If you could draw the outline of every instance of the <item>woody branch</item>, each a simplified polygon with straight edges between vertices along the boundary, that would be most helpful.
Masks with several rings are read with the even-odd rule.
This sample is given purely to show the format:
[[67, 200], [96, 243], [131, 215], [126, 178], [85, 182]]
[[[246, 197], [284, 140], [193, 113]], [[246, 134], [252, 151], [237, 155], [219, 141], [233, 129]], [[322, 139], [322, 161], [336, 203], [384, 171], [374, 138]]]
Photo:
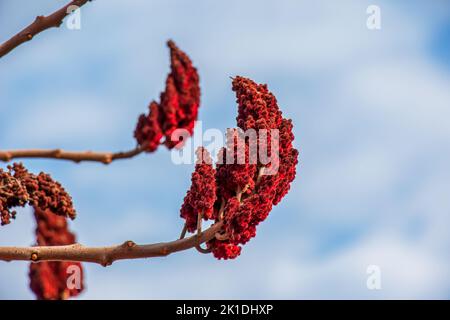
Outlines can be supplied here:
[[218, 222], [213, 225], [199, 234], [196, 234], [190, 237], [170, 242], [141, 245], [136, 244], [132, 241], [127, 241], [121, 245], [102, 247], [86, 247], [80, 244], [67, 245], [63, 246], [47, 246], [25, 247], [0, 247], [0, 261], [30, 261], [34, 262], [47, 261], [63, 261], [86, 262], [97, 263], [104, 266], [111, 265], [114, 261], [121, 260], [147, 258], [167, 256], [172, 253], [193, 248], [212, 239], [222, 226], [222, 222]]
[[142, 145], [128, 151], [114, 152], [101, 152], [83, 151], [79, 152], [73, 151], [67, 151], [60, 149], [44, 149], [4, 150], [0, 150], [0, 161], [8, 162], [14, 159], [21, 158], [46, 158], [64, 160], [72, 161], [78, 163], [83, 161], [98, 162], [108, 164], [115, 160], [132, 158], [140, 154], [145, 151], [147, 145]]
[[59, 27], [62, 23], [63, 19], [70, 13], [69, 7], [74, 6], [80, 7], [87, 3], [87, 2], [91, 0], [74, 0], [69, 3], [63, 7], [51, 14], [47, 16], [37, 16], [35, 20], [29, 25], [11, 38], [0, 45], [0, 59], [20, 45], [34, 38], [34, 36], [47, 29], [55, 27]]

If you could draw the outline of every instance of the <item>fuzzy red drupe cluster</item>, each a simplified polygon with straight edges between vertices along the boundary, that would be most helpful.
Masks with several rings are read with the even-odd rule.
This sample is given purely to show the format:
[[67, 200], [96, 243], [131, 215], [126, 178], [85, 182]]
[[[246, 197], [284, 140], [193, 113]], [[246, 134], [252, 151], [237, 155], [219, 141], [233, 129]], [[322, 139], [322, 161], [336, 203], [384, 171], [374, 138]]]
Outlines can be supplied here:
[[205, 220], [211, 219], [213, 216], [213, 208], [216, 198], [216, 194], [215, 171], [212, 165], [212, 160], [208, 151], [203, 148], [199, 148], [196, 153], [197, 155], [197, 161], [194, 173], [192, 175], [192, 184], [190, 189], [186, 195], [181, 210], [181, 217], [185, 219], [187, 231], [194, 232], [197, 228], [198, 213]]
[[[8, 171], [0, 170], [0, 203], [1, 225], [7, 225], [16, 217], [16, 212], [11, 210], [14, 207], [23, 207], [27, 204], [33, 206], [36, 223], [36, 245], [41, 246], [67, 245], [75, 243], [75, 235], [68, 230], [67, 218], [75, 219], [76, 214], [71, 197], [59, 183], [55, 181], [47, 174], [42, 172], [37, 175], [31, 173], [21, 164], [15, 163], [8, 167]], [[81, 278], [82, 274], [81, 264], [73, 262], [40, 262], [30, 264], [30, 287], [38, 299], [65, 299], [79, 294], [83, 289], [81, 284], [80, 289], [67, 289], [67, 269], [74, 264], [79, 268]]]
[[[65, 299], [76, 296], [83, 290], [83, 273], [81, 264], [77, 262], [55, 261], [45, 262], [31, 263], [29, 272], [30, 280], [30, 287], [38, 299], [45, 300], [54, 300]], [[36, 230], [36, 245], [41, 246], [70, 245], [76, 242], [75, 236], [68, 228], [68, 224], [65, 217], [55, 215], [52, 211], [35, 208], [34, 213], [37, 225]], [[68, 279], [72, 274], [70, 267], [72, 267], [76, 276], [81, 278], [76, 280], [73, 288], [67, 285]], [[77, 283], [81, 284], [77, 289], [76, 285]]]
[[[267, 86], [258, 84], [249, 79], [241, 77], [235, 77], [232, 86], [236, 94], [239, 107], [237, 119], [238, 127], [243, 130], [255, 129], [258, 135], [258, 146], [265, 145], [270, 150], [271, 138], [270, 133], [264, 136], [259, 134], [261, 129], [276, 129], [279, 133], [278, 141], [279, 153], [278, 169], [275, 174], [264, 174], [264, 169], [274, 164], [263, 164], [259, 159], [254, 163], [250, 162], [251, 147], [248, 140], [244, 140], [245, 146], [245, 152], [240, 155], [237, 151], [238, 136], [227, 137], [227, 147], [222, 149], [219, 153], [216, 168], [212, 166], [209, 155], [200, 147], [197, 156], [206, 154], [207, 161], [198, 163], [192, 177], [192, 185], [185, 198], [181, 210], [181, 217], [185, 219], [188, 231], [194, 231], [197, 227], [197, 214], [202, 214], [204, 219], [212, 219], [223, 222], [222, 232], [207, 243], [208, 249], [219, 259], [230, 259], [235, 258], [241, 253], [241, 246], [255, 236], [258, 224], [266, 219], [273, 206], [279, 203], [289, 190], [290, 184], [295, 177], [298, 160], [298, 151], [291, 145], [294, 139], [291, 120], [283, 118], [274, 95], [268, 91]], [[225, 160], [225, 155], [232, 150], [234, 155], [233, 164]], [[209, 192], [214, 190], [216, 193], [213, 198]], [[211, 179], [214, 174], [216, 179]]]
[[37, 175], [28, 172], [22, 164], [15, 162], [12, 166], [8, 166], [8, 171], [4, 171], [0, 168], [0, 207], [1, 225], [9, 224], [11, 220], [15, 218], [16, 212], [11, 210], [13, 207], [23, 207], [28, 204], [44, 210], [48, 209], [63, 217], [75, 218], [76, 212], [73, 206], [72, 200], [70, 196], [60, 184], [52, 179], [48, 174], [42, 172]]
[[164, 143], [170, 150], [174, 147], [181, 147], [184, 141], [172, 141], [172, 133], [177, 129], [185, 129], [188, 134], [192, 135], [200, 103], [200, 94], [199, 77], [196, 69], [187, 55], [177, 47], [173, 41], [169, 41], [168, 45], [170, 49], [171, 61], [171, 71], [167, 77], [165, 91], [161, 93], [160, 102], [152, 101], [149, 106], [149, 113], [140, 115], [134, 134], [138, 144], [145, 147], [147, 152], [152, 152], [156, 150], [161, 143], [161, 139], [164, 137]]

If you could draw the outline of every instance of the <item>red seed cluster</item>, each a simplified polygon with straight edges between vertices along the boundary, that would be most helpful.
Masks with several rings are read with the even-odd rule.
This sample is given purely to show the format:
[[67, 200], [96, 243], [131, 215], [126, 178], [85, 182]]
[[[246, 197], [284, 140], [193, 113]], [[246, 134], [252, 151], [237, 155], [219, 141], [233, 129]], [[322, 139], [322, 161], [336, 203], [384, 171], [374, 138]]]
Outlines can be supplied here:
[[23, 207], [27, 204], [37, 207], [43, 210], [49, 209], [59, 215], [73, 219], [75, 218], [76, 212], [73, 206], [72, 200], [70, 196], [60, 184], [52, 179], [50, 175], [42, 172], [38, 175], [31, 174], [22, 164], [15, 163], [11, 166], [8, 166], [8, 171], [4, 171], [0, 168], [0, 205], [1, 225], [9, 224], [11, 220], [15, 218], [15, 211], [10, 210], [15, 207]]
[[[30, 287], [38, 299], [43, 300], [56, 300], [65, 299], [76, 296], [83, 290], [83, 273], [81, 264], [76, 262], [65, 262], [67, 261], [50, 262], [31, 263], [29, 272], [30, 282]], [[68, 228], [66, 218], [56, 215], [53, 211], [35, 208], [34, 215], [37, 223], [36, 232], [36, 245], [41, 246], [45, 246], [68, 245], [76, 242], [75, 236]], [[68, 279], [72, 274], [74, 269], [80, 277], [79, 282], [81, 288], [69, 288], [67, 284]], [[70, 280], [68, 284], [73, 284]]]
[[174, 147], [181, 147], [184, 141], [172, 141], [171, 136], [176, 129], [185, 129], [190, 136], [193, 133], [194, 125], [198, 115], [198, 110], [200, 103], [200, 94], [199, 77], [196, 69], [187, 55], [177, 47], [173, 41], [169, 41], [168, 45], [170, 49], [171, 61], [171, 71], [167, 78], [165, 91], [161, 93], [160, 99], [160, 103], [153, 101], [149, 107], [149, 113], [140, 116], [135, 130], [134, 135], [139, 145], [144, 146], [148, 152], [155, 151], [161, 142], [161, 139], [164, 135], [165, 139], [164, 143], [170, 150]]
[[18, 179], [14, 178], [11, 172], [13, 168], [9, 167], [9, 171], [6, 172], [0, 169], [0, 211], [1, 225], [5, 225], [10, 223], [11, 219], [14, 219], [16, 215], [16, 211], [10, 210], [15, 207], [23, 207], [28, 203], [29, 199], [29, 195], [25, 187]]
[[[291, 145], [294, 139], [291, 120], [284, 119], [273, 94], [269, 92], [267, 86], [257, 84], [251, 80], [241, 77], [235, 77], [233, 81], [232, 89], [236, 92], [238, 107], [237, 125], [242, 130], [256, 129], [257, 134], [258, 148], [265, 143], [270, 149], [271, 133], [267, 132], [266, 136], [260, 135], [261, 129], [275, 129], [279, 130], [277, 145], [272, 145], [279, 147], [279, 164], [277, 172], [271, 175], [263, 174], [270, 164], [263, 164], [258, 157], [256, 163], [250, 161], [251, 147], [247, 138], [240, 138], [238, 133], [230, 136], [228, 131], [227, 146], [219, 152], [216, 168], [216, 188], [217, 192], [213, 218], [217, 221], [223, 221], [221, 236], [208, 241], [207, 246], [217, 259], [234, 259], [241, 253], [241, 245], [245, 244], [256, 235], [257, 226], [266, 219], [274, 205], [278, 204], [283, 197], [289, 190], [290, 184], [295, 177], [298, 160], [298, 151]], [[226, 161], [226, 153], [234, 150], [234, 164]], [[236, 154], [238, 144], [244, 142], [246, 151], [241, 154]], [[194, 209], [192, 216], [197, 214]]]
[[[236, 131], [229, 130], [227, 133], [227, 147], [220, 150], [218, 156], [218, 162], [216, 165], [217, 176], [216, 174], [218, 195], [226, 201], [235, 196], [237, 191], [249, 194], [254, 191], [255, 183], [255, 179], [254, 179], [257, 169], [257, 165], [249, 162], [250, 151], [248, 145], [244, 142], [239, 134], [235, 134]], [[245, 144], [245, 153], [240, 154], [237, 147], [238, 141]], [[227, 160], [227, 153], [232, 154]]]
[[235, 91], [238, 105], [238, 110], [237, 123], [238, 127], [244, 130], [251, 129], [276, 129], [280, 127], [282, 119], [282, 113], [279, 109], [276, 98], [268, 89], [267, 84], [256, 84], [253, 80], [238, 76], [233, 79], [232, 86], [233, 91]]
[[159, 107], [158, 102], [152, 101], [149, 106], [149, 111], [148, 115], [143, 114], [139, 116], [137, 126], [135, 132], [135, 136], [137, 140], [139, 145], [146, 144], [146, 152], [152, 152], [156, 150], [160, 144], [161, 138], [163, 137], [163, 133], [160, 127], [158, 119], [159, 111]]
[[241, 252], [241, 247], [232, 243], [228, 240], [222, 241], [216, 240], [218, 239], [213, 239], [207, 243], [207, 248], [212, 251], [213, 255], [218, 259], [233, 259], [239, 256]]
[[203, 219], [207, 220], [212, 218], [213, 212], [213, 208], [216, 198], [216, 194], [215, 171], [212, 165], [212, 160], [209, 152], [205, 149], [200, 147], [196, 152], [197, 156], [197, 161], [195, 169], [191, 179], [192, 183], [190, 190], [186, 194], [181, 210], [180, 216], [186, 220], [187, 231], [192, 232], [197, 229], [197, 219], [199, 214], [203, 215]]

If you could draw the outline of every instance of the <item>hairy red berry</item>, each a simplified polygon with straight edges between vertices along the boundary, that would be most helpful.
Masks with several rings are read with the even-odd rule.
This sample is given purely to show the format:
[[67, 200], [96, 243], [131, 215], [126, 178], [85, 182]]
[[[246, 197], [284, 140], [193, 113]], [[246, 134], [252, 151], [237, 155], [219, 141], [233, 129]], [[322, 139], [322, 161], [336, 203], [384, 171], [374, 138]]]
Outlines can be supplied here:
[[160, 103], [153, 102], [150, 106], [150, 110], [148, 115], [140, 115], [134, 135], [139, 145], [146, 147], [146, 151], [151, 152], [155, 150], [160, 145], [162, 136], [166, 137], [164, 143], [170, 150], [174, 147], [181, 147], [185, 141], [172, 141], [172, 134], [177, 129], [185, 129], [190, 137], [193, 133], [194, 126], [198, 115], [198, 110], [200, 103], [200, 94], [199, 77], [196, 69], [187, 55], [177, 47], [173, 41], [168, 41], [168, 46], [170, 50], [171, 62], [171, 71], [167, 77], [165, 89], [160, 96]]
[[[161, 96], [162, 109], [168, 109], [175, 108], [176, 122], [175, 127], [169, 123], [167, 130], [165, 130], [166, 140], [165, 144], [168, 148], [172, 148], [178, 145], [180, 141], [172, 141], [171, 134], [175, 128], [184, 129], [191, 135], [192, 135], [200, 104], [200, 89], [198, 72], [187, 55], [177, 47], [173, 41], [167, 41], [171, 52], [171, 72], [168, 77], [167, 81], [166, 90]], [[172, 95], [172, 99], [163, 99], [170, 90], [174, 90], [178, 95]], [[175, 97], [178, 100], [175, 102]]]
[[8, 166], [8, 171], [4, 171], [0, 168], [0, 213], [2, 225], [9, 224], [11, 220], [15, 217], [15, 212], [10, 210], [15, 207], [24, 207], [27, 203], [43, 210], [49, 209], [59, 215], [73, 219], [76, 217], [76, 212], [73, 206], [72, 200], [70, 196], [60, 184], [52, 179], [50, 175], [42, 172], [37, 175], [28, 172], [22, 164], [15, 162], [12, 166]]
[[233, 92], [235, 90], [238, 106], [237, 126], [244, 130], [251, 129], [276, 129], [281, 125], [282, 113], [279, 108], [275, 97], [268, 89], [266, 84], [257, 84], [250, 79], [238, 76], [233, 79], [232, 86]]
[[[43, 262], [31, 263], [29, 273], [31, 290], [35, 293], [37, 299], [44, 300], [56, 300], [65, 299], [76, 296], [82, 292], [83, 288], [83, 272], [81, 264], [76, 262], [68, 262], [64, 261], [52, 262]], [[66, 218], [56, 215], [53, 211], [35, 208], [34, 213], [37, 225], [36, 230], [36, 245], [41, 246], [67, 245], [75, 243], [76, 239], [74, 234], [68, 228]], [[68, 278], [72, 275], [73, 269], [78, 274], [74, 275], [81, 277], [72, 283], [70, 281], [69, 285], [75, 285], [72, 287], [68, 287]], [[39, 260], [39, 256], [37, 256], [35, 260]], [[80, 287], [76, 287], [79, 282]]]
[[184, 202], [181, 208], [180, 216], [186, 220], [187, 231], [192, 232], [197, 229], [197, 218], [200, 213], [202, 215], [204, 220], [211, 219], [213, 214], [213, 208], [216, 198], [216, 194], [215, 171], [212, 165], [212, 160], [208, 151], [201, 147], [196, 151], [197, 157], [197, 163], [191, 179], [192, 183], [191, 187], [184, 198]]
[[143, 114], [139, 117], [136, 129], [134, 134], [137, 141], [139, 145], [146, 145], [146, 152], [152, 152], [156, 150], [160, 144], [163, 133], [160, 127], [158, 119], [159, 117], [159, 105], [154, 101], [152, 101], [149, 106], [149, 111], [148, 115]]
[[221, 259], [227, 260], [228, 259], [233, 259], [240, 255], [241, 251], [241, 247], [233, 244], [226, 240], [225, 241], [221, 241], [214, 239], [208, 242], [207, 241], [207, 246], [211, 251], [213, 253], [214, 257], [220, 260]]
[[[255, 175], [257, 171], [257, 164], [250, 162], [250, 150], [248, 145], [242, 139], [245, 148], [242, 153], [238, 150], [237, 145], [242, 138], [236, 137], [230, 140], [227, 136], [227, 148], [223, 148], [219, 151], [218, 158], [218, 162], [216, 165], [216, 172], [217, 188], [221, 198], [225, 200], [235, 197], [237, 192], [249, 193], [253, 191], [255, 184]], [[234, 135], [233, 131], [228, 131], [228, 135]], [[231, 156], [227, 156], [228, 152]]]

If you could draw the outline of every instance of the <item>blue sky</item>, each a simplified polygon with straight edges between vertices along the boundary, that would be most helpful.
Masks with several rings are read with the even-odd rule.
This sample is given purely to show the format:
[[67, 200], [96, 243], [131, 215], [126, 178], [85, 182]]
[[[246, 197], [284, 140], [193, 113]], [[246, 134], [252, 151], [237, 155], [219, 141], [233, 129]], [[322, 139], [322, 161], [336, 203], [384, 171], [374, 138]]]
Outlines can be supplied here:
[[[159, 259], [119, 262], [107, 268], [86, 264], [87, 291], [79, 298], [255, 298], [309, 299], [314, 298], [450, 298], [450, 238], [447, 228], [450, 221], [450, 169], [450, 100], [449, 3], [437, 0], [431, 5], [423, 1], [335, 1], [188, 1], [96, 0], [81, 9], [81, 30], [56, 29], [47, 31], [0, 60], [0, 149], [58, 147], [77, 150], [123, 150], [134, 146], [132, 134], [137, 117], [162, 90], [168, 69], [167, 39], [173, 39], [190, 55], [201, 74], [202, 104], [200, 115], [204, 129], [234, 127], [236, 111], [235, 99], [230, 87], [230, 76], [243, 75], [268, 84], [277, 97], [286, 117], [292, 118], [300, 155], [299, 172], [290, 192], [259, 228], [257, 237], [244, 247], [242, 255], [234, 261], [220, 261], [192, 250]], [[178, 210], [189, 183], [193, 165], [177, 166], [171, 163], [169, 151], [162, 149], [155, 153], [106, 166], [88, 163], [76, 165], [70, 163], [40, 160], [24, 161], [31, 170], [49, 172], [71, 192], [78, 210], [78, 218], [71, 224], [81, 242], [88, 245], [114, 244], [129, 239], [144, 243], [175, 239], [183, 225]], [[0, 0], [0, 41], [5, 40], [33, 20], [36, 15], [52, 12], [65, 2], [55, 0], [25, 1]], [[0, 299], [33, 298], [28, 288], [27, 263], [0, 263]], [[0, 230], [0, 245], [28, 245], [33, 243], [30, 209], [20, 210], [17, 221]], [[381, 7], [381, 30], [366, 29], [366, 7], [372, 4]], [[367, 290], [368, 265], [378, 265], [381, 270], [381, 290]]]

